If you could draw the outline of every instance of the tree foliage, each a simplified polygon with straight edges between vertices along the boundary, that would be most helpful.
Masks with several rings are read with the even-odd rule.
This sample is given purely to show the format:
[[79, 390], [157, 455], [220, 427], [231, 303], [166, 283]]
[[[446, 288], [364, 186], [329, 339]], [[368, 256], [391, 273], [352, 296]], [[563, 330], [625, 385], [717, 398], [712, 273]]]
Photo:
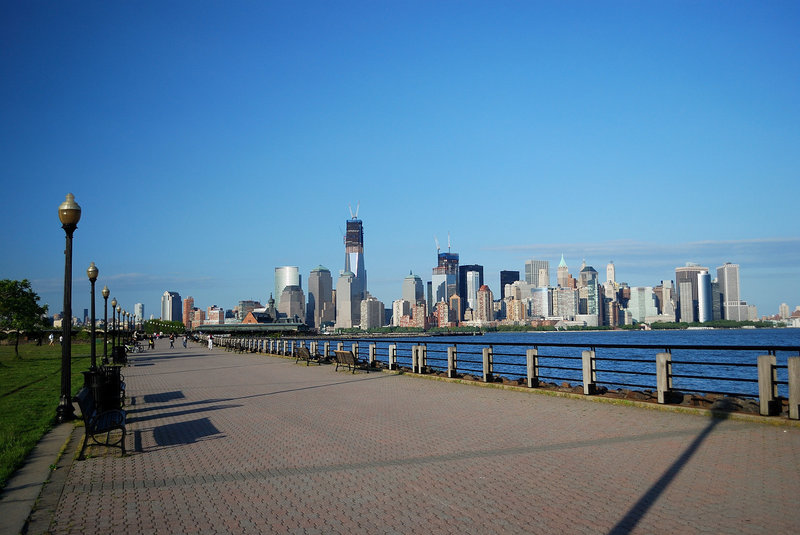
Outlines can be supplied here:
[[38, 304], [40, 298], [32, 289], [29, 281], [25, 278], [21, 281], [4, 279], [0, 283], [0, 329], [16, 333], [15, 354], [19, 359], [18, 343], [21, 333], [35, 331], [45, 326], [44, 317], [47, 311], [47, 307]]

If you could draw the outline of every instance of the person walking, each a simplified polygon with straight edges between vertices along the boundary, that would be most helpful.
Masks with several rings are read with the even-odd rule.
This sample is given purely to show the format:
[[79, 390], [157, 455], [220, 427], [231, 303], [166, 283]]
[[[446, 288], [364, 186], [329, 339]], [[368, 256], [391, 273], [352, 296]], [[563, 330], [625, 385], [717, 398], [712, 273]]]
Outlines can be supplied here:
[[213, 349], [213, 339], [212, 335], [209, 334], [208, 339], [208, 348], [209, 350]]
[[50, 333], [48, 338], [49, 340], [49, 346], [54, 346], [54, 337], [53, 333]]
[[184, 334], [183, 339], [183, 347], [185, 348], [187, 347], [188, 335], [186, 334]]
[[170, 347], [171, 349], [174, 348], [174, 343], [175, 337], [174, 333], [171, 333], [169, 338], [170, 342]]

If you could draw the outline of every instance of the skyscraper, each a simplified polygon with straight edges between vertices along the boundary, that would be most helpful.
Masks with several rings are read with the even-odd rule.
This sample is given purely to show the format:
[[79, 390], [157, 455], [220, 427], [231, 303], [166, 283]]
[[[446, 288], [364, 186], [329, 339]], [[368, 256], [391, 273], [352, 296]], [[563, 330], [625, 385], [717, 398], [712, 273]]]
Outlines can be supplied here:
[[366, 298], [367, 288], [367, 273], [365, 268], [364, 259], [363, 225], [361, 220], [354, 217], [346, 222], [346, 234], [344, 238], [346, 253], [344, 271], [351, 272], [354, 276], [351, 289], [353, 298], [357, 299], [358, 302]]
[[403, 280], [402, 287], [402, 292], [401, 296], [403, 300], [408, 301], [409, 307], [413, 307], [419, 301], [425, 299], [423, 283], [420, 277], [410, 272], [408, 276]]
[[438, 253], [438, 263], [437, 267], [433, 268], [432, 279], [432, 292], [431, 299], [434, 305], [442, 300], [449, 301], [449, 297], [458, 292], [459, 255], [448, 251], [447, 253]]
[[562, 253], [561, 259], [559, 265], [557, 269], [557, 285], [562, 288], [574, 288], [573, 281], [574, 280], [569, 273], [569, 270]]
[[739, 264], [726, 263], [717, 268], [717, 277], [722, 297], [723, 313], [724, 319], [731, 319], [737, 321], [747, 319], [740, 311], [741, 299], [739, 285]]
[[278, 306], [278, 313], [286, 317], [289, 322], [301, 322], [305, 321], [305, 296], [300, 286], [296, 285], [284, 286]]
[[708, 272], [708, 268], [692, 263], [688, 263], [683, 267], [676, 268], [676, 277], [675, 282], [678, 299], [678, 321], [691, 323], [698, 320], [698, 274], [704, 272]]
[[343, 271], [338, 278], [336, 289], [336, 328], [351, 328], [360, 324], [360, 300], [354, 303], [353, 298], [354, 292], [352, 287], [356, 276], [351, 271]]
[[298, 266], [283, 266], [275, 268], [274, 283], [274, 295], [277, 300], [277, 305], [280, 306], [280, 302], [283, 291], [284, 288], [288, 286], [297, 286], [302, 287]]
[[478, 273], [478, 283], [475, 289], [475, 293], [484, 283], [484, 269], [482, 265], [459, 265], [458, 270], [458, 288], [457, 293], [461, 298], [461, 303], [462, 309], [458, 312], [463, 313], [467, 306], [474, 308], [473, 305], [468, 304], [468, 296], [467, 273], [471, 271]]
[[465, 273], [465, 283], [466, 287], [465, 296], [466, 306], [475, 311], [477, 304], [477, 291], [483, 286], [481, 274], [479, 272], [470, 270]]
[[135, 324], [139, 325], [139, 324], [143, 323], [144, 319], [144, 305], [141, 303], [136, 303], [134, 306], [134, 318]]
[[[532, 259], [525, 262], [525, 281], [537, 288], [549, 286], [549, 261], [543, 260], [536, 260]], [[539, 280], [543, 278], [546, 280]]]
[[311, 271], [308, 281], [308, 304], [306, 310], [306, 323], [313, 328], [320, 329], [324, 323], [334, 322], [335, 318], [335, 313], [332, 296], [333, 284], [331, 273], [328, 269], [320, 265]]
[[713, 308], [711, 282], [709, 273], [706, 271], [698, 274], [698, 321], [702, 323], [710, 321], [713, 319]]
[[167, 321], [182, 321], [181, 312], [182, 314], [181, 305], [181, 296], [176, 292], [165, 291], [161, 299], [161, 319]]
[[519, 280], [520, 278], [520, 272], [518, 271], [500, 270], [500, 277], [501, 299], [505, 299], [505, 286]]

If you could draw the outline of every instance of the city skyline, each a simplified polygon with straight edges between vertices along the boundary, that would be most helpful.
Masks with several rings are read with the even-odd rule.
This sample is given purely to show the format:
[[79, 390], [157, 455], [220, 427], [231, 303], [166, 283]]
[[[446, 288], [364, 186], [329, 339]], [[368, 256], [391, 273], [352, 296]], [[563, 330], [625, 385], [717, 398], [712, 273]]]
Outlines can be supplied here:
[[638, 287], [674, 279], [675, 268], [692, 261], [714, 270], [728, 261], [740, 265], [740, 296], [765, 315], [800, 304], [800, 234], [791, 219], [800, 195], [800, 100], [800, 51], [795, 43], [800, 11], [798, 3], [698, 2], [661, 5], [609, 3], [345, 2], [195, 4], [178, 0], [167, 5], [83, 2], [69, 4], [7, 3], [0, 18], [5, 53], [0, 56], [0, 170], [11, 228], [0, 234], [0, 277], [29, 280], [52, 314], [61, 311], [64, 237], [55, 209], [70, 191], [84, 211], [74, 236], [73, 311], [88, 308], [89, 284], [84, 271], [93, 260], [99, 269], [98, 289], [106, 285], [127, 311], [142, 302], [147, 316], [159, 310], [164, 290], [193, 296], [199, 305], [232, 307], [240, 300], [268, 300], [277, 266], [297, 266], [305, 279], [320, 264], [339, 276], [348, 206], [360, 207], [371, 293], [389, 307], [410, 270], [427, 281], [436, 262], [435, 236], [450, 234], [461, 263], [483, 265], [484, 281], [498, 298], [500, 270], [523, 271], [526, 259], [548, 260], [552, 277], [563, 252], [574, 277], [583, 259], [600, 272], [613, 259], [619, 280]]

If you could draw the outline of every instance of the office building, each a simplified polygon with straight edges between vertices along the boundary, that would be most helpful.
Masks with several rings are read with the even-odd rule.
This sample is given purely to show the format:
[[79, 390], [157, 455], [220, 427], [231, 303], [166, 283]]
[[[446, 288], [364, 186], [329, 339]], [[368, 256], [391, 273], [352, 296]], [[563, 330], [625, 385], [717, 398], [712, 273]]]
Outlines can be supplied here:
[[225, 313], [224, 309], [220, 308], [215, 305], [211, 305], [207, 311], [206, 324], [220, 324], [220, 325], [225, 323]]
[[246, 316], [251, 312], [258, 309], [262, 309], [263, 305], [259, 301], [249, 300], [240, 300], [236, 309], [235, 314], [235, 318], [239, 321], [243, 321]]
[[464, 275], [465, 288], [464, 295], [466, 303], [466, 306], [474, 310], [477, 305], [477, 291], [483, 286], [482, 281], [482, 273], [475, 271], [467, 271]]
[[627, 310], [629, 311], [632, 320], [639, 323], [646, 322], [648, 317], [654, 317], [658, 316], [657, 298], [655, 293], [652, 287], [631, 287]]
[[425, 299], [423, 283], [420, 277], [410, 272], [408, 276], [403, 280], [401, 298], [409, 303], [410, 306], [414, 305], [419, 301]]
[[351, 284], [351, 296], [359, 302], [366, 298], [367, 290], [367, 273], [365, 268], [363, 230], [363, 225], [361, 220], [354, 217], [346, 222], [346, 234], [344, 238], [345, 246], [345, 262], [344, 271], [353, 273], [353, 280]]
[[458, 292], [459, 254], [449, 252], [437, 254], [438, 264], [432, 271], [431, 290], [430, 300], [435, 304], [442, 300], [448, 301], [450, 296]]
[[711, 321], [713, 318], [713, 309], [712, 294], [710, 274], [706, 271], [698, 274], [698, 321], [702, 323]]
[[694, 322], [698, 321], [698, 302], [699, 296], [698, 289], [698, 275], [703, 272], [709, 272], [708, 268], [692, 263], [688, 263], [683, 267], [676, 268], [676, 277], [675, 282], [678, 300], [677, 307], [678, 316], [677, 320], [681, 322]]
[[276, 267], [274, 277], [274, 295], [276, 299], [278, 307], [280, 307], [280, 301], [285, 287], [290, 286], [295, 286], [302, 287], [298, 266], [283, 266], [281, 267]]
[[570, 275], [568, 267], [562, 254], [557, 270], [557, 285], [562, 288], [573, 288], [575, 287], [572, 276]]
[[720, 288], [723, 310], [724, 319], [730, 319], [736, 321], [743, 321], [747, 318], [745, 313], [740, 312], [741, 300], [739, 284], [739, 264], [726, 263], [717, 268], [717, 278]]
[[537, 288], [549, 286], [549, 261], [532, 259], [525, 262], [525, 281]]
[[393, 301], [392, 305], [392, 326], [401, 326], [401, 319], [405, 316], [410, 317], [411, 313], [411, 303], [404, 299], [401, 299]]
[[355, 276], [351, 271], [345, 271], [340, 274], [337, 282], [336, 293], [336, 317], [335, 328], [342, 329], [357, 327], [360, 323], [360, 299], [355, 300], [353, 294], [354, 292], [353, 287]]
[[467, 273], [470, 272], [478, 273], [478, 281], [477, 286], [473, 287], [476, 295], [478, 290], [484, 283], [484, 267], [481, 265], [471, 264], [473, 265], [459, 265], [458, 270], [458, 288], [456, 292], [461, 299], [461, 303], [463, 308], [459, 311], [459, 315], [463, 313], [467, 306], [474, 309], [474, 305], [469, 303], [469, 300], [467, 294], [469, 292], [468, 288]]
[[311, 271], [308, 281], [308, 303], [306, 311], [306, 324], [316, 329], [320, 329], [326, 324], [332, 324], [335, 320], [335, 310], [333, 302], [333, 284], [331, 271], [321, 265]]
[[161, 319], [165, 321], [174, 321], [178, 322], [182, 321], [181, 296], [176, 292], [165, 291], [161, 299]]
[[519, 280], [520, 278], [520, 271], [500, 270], [500, 276], [501, 300], [505, 299], [505, 286]]
[[286, 318], [287, 321], [295, 323], [301, 323], [305, 321], [305, 296], [300, 286], [296, 285], [290, 285], [284, 287], [277, 306], [277, 310], [280, 317]]
[[141, 325], [144, 321], [144, 305], [141, 303], [136, 303], [134, 306], [134, 319], [136, 326]]

